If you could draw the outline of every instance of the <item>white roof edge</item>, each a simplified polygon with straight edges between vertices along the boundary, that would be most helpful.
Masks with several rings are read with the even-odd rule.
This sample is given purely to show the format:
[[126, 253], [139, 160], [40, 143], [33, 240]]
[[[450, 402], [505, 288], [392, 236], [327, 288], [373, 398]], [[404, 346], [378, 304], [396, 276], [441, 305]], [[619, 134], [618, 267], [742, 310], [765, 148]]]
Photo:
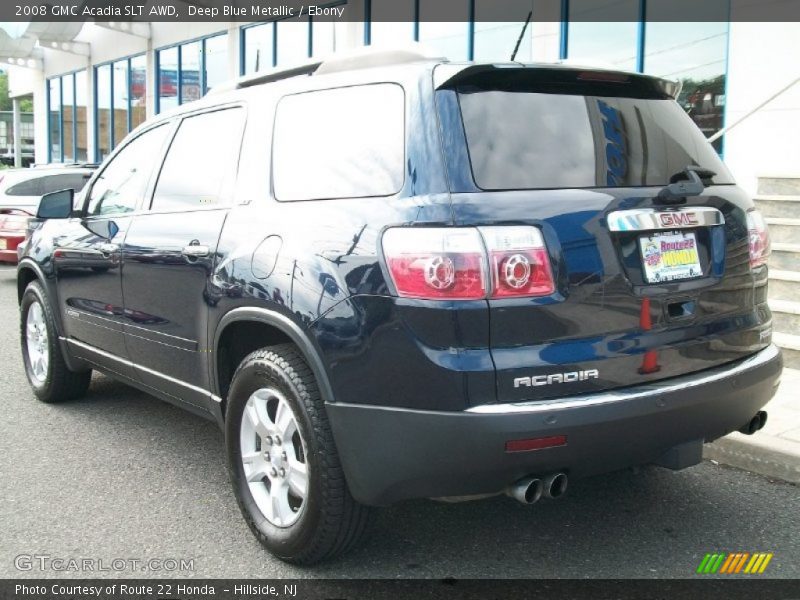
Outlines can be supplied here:
[[420, 62], [447, 61], [446, 57], [442, 56], [423, 44], [414, 43], [401, 46], [373, 47], [375, 46], [362, 47], [331, 55], [330, 58], [325, 59], [315, 73], [319, 75], [375, 67], [400, 65], [409, 63]]
[[332, 54], [323, 58], [313, 58], [289, 65], [261, 71], [228, 81], [215, 87], [209, 94], [216, 94], [258, 84], [262, 81], [266, 83], [299, 75], [321, 75], [345, 72], [360, 69], [373, 68], [423, 62], [448, 61], [446, 59], [423, 44], [415, 43], [396, 47], [379, 47], [369, 46]]

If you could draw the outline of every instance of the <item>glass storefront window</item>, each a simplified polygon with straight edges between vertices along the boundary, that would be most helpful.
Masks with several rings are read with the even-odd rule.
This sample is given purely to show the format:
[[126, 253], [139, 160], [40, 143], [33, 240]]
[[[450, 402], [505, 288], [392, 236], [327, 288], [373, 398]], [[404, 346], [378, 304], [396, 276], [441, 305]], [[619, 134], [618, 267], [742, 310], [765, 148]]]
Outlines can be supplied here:
[[469, 58], [469, 4], [467, 0], [452, 1], [452, 6], [448, 6], [448, 13], [461, 20], [457, 22], [436, 22], [432, 20], [437, 14], [441, 14], [441, 5], [437, 6], [439, 0], [419, 0], [419, 41], [425, 43], [452, 61], [465, 60]]
[[62, 158], [63, 162], [74, 162], [75, 158], [74, 153], [74, 127], [75, 123], [74, 112], [74, 79], [73, 75], [68, 75], [61, 78], [61, 99], [62, 103], [61, 108], [62, 137], [63, 143], [63, 151]]
[[244, 53], [244, 57], [243, 74], [250, 74], [274, 67], [274, 50], [273, 45], [275, 24], [271, 22], [242, 29], [242, 34]]
[[228, 54], [227, 50], [228, 42], [227, 34], [210, 38], [205, 41], [205, 84], [206, 92], [212, 89], [217, 85], [229, 79], [228, 71]]
[[414, 41], [415, 25], [415, 0], [371, 0], [371, 6], [370, 41], [371, 45], [386, 46], [395, 46]]
[[332, 21], [324, 21], [318, 20], [312, 22], [312, 56], [317, 57], [323, 57], [335, 52], [335, 23]]
[[201, 41], [186, 44], [181, 46], [180, 51], [180, 69], [179, 73], [180, 89], [180, 104], [199, 99], [203, 94], [201, 90], [202, 85], [200, 76], [201, 60]]
[[277, 47], [277, 65], [287, 65], [304, 61], [309, 57], [309, 22], [307, 18], [301, 19], [284, 19], [276, 23]]
[[50, 161], [61, 161], [61, 78], [55, 78], [48, 81], [49, 123], [49, 147]]
[[158, 71], [157, 75], [158, 87], [158, 111], [162, 112], [178, 106], [178, 48], [174, 47], [158, 52]]
[[[637, 70], [639, 15], [639, 0], [618, 0], [613, 3], [600, 5], [594, 0], [571, 0], [569, 4], [569, 20], [567, 42], [568, 59], [582, 61], [588, 64], [603, 64], [616, 69]], [[601, 17], [602, 21], [594, 21]]]
[[228, 35], [224, 33], [157, 51], [157, 65], [158, 96], [157, 113], [176, 107], [181, 104], [199, 99], [211, 89], [229, 78], [228, 49]]
[[146, 70], [146, 59], [143, 54], [96, 67], [95, 74], [95, 92], [97, 100], [96, 113], [97, 117], [95, 158], [99, 161], [109, 154], [112, 149], [121, 143], [130, 131], [146, 119], [146, 101], [147, 93]]
[[130, 70], [129, 74], [130, 82], [130, 95], [131, 99], [130, 104], [131, 116], [130, 114], [131, 127], [134, 128], [146, 120], [147, 105], [146, 82], [147, 77], [146, 68], [146, 57], [142, 55], [130, 59]]
[[[533, 11], [533, 0], [475, 0], [475, 6], [474, 59], [480, 61], [508, 61], [511, 57], [529, 13]], [[521, 41], [516, 57], [516, 61], [527, 62], [533, 61], [533, 21], [526, 29]], [[493, 14], [507, 15], [515, 21], [497, 22], [485, 20]]]
[[420, 6], [419, 41], [428, 45], [445, 57], [452, 61], [467, 60], [469, 53], [468, 40], [469, 22], [423, 22], [425, 10]]
[[[723, 128], [724, 115], [727, 65], [728, 23], [728, 0], [710, 0], [700, 3], [683, 0], [649, 0], [647, 11], [648, 19], [653, 19], [647, 23], [644, 58], [644, 69], [646, 73], [683, 82], [682, 92], [677, 100], [707, 137]], [[682, 11], [694, 11], [698, 22], [670, 22], [663, 20]], [[719, 152], [722, 148], [722, 139], [713, 144]]]

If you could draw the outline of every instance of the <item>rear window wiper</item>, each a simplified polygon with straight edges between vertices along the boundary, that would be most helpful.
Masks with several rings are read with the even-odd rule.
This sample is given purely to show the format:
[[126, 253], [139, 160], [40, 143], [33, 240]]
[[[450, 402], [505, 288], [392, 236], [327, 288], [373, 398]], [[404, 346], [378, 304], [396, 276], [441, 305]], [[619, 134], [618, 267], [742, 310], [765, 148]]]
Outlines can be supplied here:
[[662, 189], [654, 200], [655, 204], [669, 205], [685, 203], [688, 196], [698, 196], [704, 192], [706, 185], [706, 181], [710, 183], [713, 177], [717, 175], [714, 171], [694, 165], [689, 165], [684, 170], [674, 174], [670, 178], [670, 183]]

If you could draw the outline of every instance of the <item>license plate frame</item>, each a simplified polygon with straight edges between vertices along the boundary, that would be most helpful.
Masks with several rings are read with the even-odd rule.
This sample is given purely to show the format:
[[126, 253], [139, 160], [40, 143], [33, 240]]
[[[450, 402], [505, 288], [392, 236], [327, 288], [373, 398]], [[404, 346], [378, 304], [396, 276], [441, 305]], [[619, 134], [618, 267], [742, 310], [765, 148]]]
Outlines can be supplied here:
[[668, 231], [652, 231], [638, 236], [638, 243], [644, 281], [649, 284], [657, 284], [696, 279], [703, 276], [702, 267], [698, 250], [696, 231], [689, 230], [670, 230]]
[[0, 237], [0, 250], [7, 250], [7, 240], [4, 238]]

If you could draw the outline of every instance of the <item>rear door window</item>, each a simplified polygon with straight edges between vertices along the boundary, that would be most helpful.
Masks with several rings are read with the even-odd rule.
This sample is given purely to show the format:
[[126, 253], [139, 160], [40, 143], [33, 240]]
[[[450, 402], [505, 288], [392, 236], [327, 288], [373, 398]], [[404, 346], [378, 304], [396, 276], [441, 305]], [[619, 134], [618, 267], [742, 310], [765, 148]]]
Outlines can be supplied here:
[[474, 181], [479, 188], [487, 190], [652, 186], [665, 186], [672, 176], [691, 164], [716, 172], [713, 183], [733, 183], [732, 177], [703, 135], [676, 102], [670, 99], [656, 99], [482, 89], [478, 90], [460, 90], [458, 94]]
[[385, 83], [316, 91], [284, 97], [279, 103], [276, 114], [273, 148], [273, 182], [275, 197], [283, 201], [388, 196], [399, 193], [404, 181], [405, 137], [405, 100], [403, 88], [397, 84]]
[[246, 112], [241, 108], [230, 108], [187, 117], [181, 123], [168, 151], [156, 186], [152, 204], [152, 211], [192, 210], [203, 207], [226, 205], [230, 200], [230, 192], [236, 177]]

